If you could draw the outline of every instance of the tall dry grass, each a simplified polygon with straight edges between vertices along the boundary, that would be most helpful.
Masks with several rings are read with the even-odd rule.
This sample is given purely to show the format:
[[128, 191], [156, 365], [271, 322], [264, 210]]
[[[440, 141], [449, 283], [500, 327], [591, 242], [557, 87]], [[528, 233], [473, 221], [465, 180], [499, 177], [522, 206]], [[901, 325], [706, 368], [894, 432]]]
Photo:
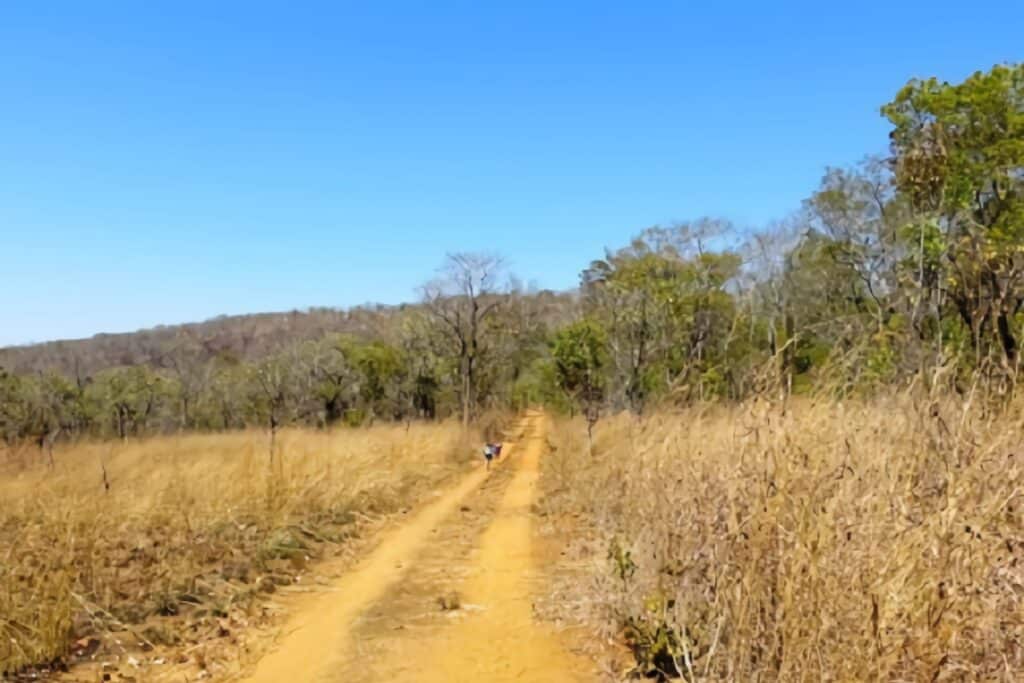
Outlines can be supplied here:
[[[340, 546], [361, 528], [360, 522], [410, 504], [456, 470], [476, 451], [467, 444], [472, 437], [453, 424], [414, 424], [328, 432], [286, 431], [278, 435], [275, 457], [271, 465], [266, 434], [255, 432], [167, 437], [121, 443], [85, 444], [55, 451], [52, 470], [37, 453], [12, 453], [0, 470], [0, 672], [10, 672], [66, 657], [76, 640], [104, 633], [131, 633], [143, 644], [171, 645], [234, 611], [248, 609], [263, 594], [294, 580], [310, 557]], [[25, 464], [26, 454], [38, 462]]]
[[554, 451], [545, 464], [546, 512], [559, 520], [576, 518], [578, 539], [568, 557], [584, 567], [553, 591], [564, 615], [586, 622], [603, 636], [627, 642], [636, 658], [635, 673], [692, 680], [822, 681], [827, 680], [1024, 680], [1024, 419], [1020, 410], [990, 415], [960, 403], [925, 403], [902, 396], [866, 402], [794, 404], [786, 411], [761, 403], [736, 408], [716, 407], [661, 414], [639, 421], [626, 415], [609, 419], [598, 426], [593, 457], [587, 455], [585, 424], [564, 422], [551, 435]]

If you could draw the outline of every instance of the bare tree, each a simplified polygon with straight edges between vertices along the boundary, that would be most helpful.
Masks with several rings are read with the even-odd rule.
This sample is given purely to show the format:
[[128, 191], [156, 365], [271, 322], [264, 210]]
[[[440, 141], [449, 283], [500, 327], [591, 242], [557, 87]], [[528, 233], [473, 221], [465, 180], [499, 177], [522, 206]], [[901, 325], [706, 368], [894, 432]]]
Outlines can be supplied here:
[[877, 329], [881, 330], [887, 321], [897, 264], [904, 255], [897, 248], [897, 229], [906, 223], [906, 216], [899, 214], [889, 170], [883, 160], [870, 157], [853, 169], [828, 168], [818, 190], [804, 203], [809, 215], [810, 226], [834, 240], [829, 253], [837, 265], [846, 269], [859, 280], [864, 296], [864, 306], [871, 314]]
[[207, 358], [209, 354], [195, 334], [183, 329], [167, 347], [161, 357], [161, 365], [171, 371], [177, 381], [177, 391], [180, 404], [180, 428], [185, 429], [193, 427], [196, 405], [212, 381], [213, 367]]
[[269, 463], [274, 464], [277, 429], [290, 421], [294, 412], [297, 394], [297, 373], [298, 365], [294, 358], [280, 354], [264, 360], [252, 370], [252, 401], [263, 415], [270, 432], [269, 449]]
[[507, 299], [499, 289], [500, 279], [504, 271], [504, 261], [500, 256], [484, 253], [456, 253], [448, 255], [438, 277], [423, 287], [423, 298], [428, 309], [453, 345], [458, 361], [463, 425], [467, 426], [476, 409], [478, 362], [485, 349], [487, 341], [487, 321]]

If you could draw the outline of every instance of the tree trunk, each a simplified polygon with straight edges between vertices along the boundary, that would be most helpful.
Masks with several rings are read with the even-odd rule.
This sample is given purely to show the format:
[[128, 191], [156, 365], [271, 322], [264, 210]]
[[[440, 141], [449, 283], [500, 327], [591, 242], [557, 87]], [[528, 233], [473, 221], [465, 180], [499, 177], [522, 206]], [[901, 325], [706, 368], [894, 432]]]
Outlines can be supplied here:
[[1001, 310], [997, 318], [997, 327], [1001, 344], [1006, 358], [1010, 366], [1016, 365], [1017, 343], [1011, 328], [1007, 313]]
[[791, 393], [792, 387], [793, 368], [795, 364], [795, 344], [793, 340], [795, 332], [795, 323], [793, 315], [787, 311], [784, 317], [784, 326], [786, 339], [783, 354], [783, 369], [784, 397], [788, 397]]
[[462, 420], [464, 428], [469, 426], [471, 415], [472, 398], [471, 393], [472, 389], [471, 360], [468, 356], [463, 360], [462, 383]]
[[276, 439], [276, 434], [278, 427], [278, 419], [272, 410], [270, 417], [270, 429], [269, 452], [269, 463], [272, 468], [274, 461]]

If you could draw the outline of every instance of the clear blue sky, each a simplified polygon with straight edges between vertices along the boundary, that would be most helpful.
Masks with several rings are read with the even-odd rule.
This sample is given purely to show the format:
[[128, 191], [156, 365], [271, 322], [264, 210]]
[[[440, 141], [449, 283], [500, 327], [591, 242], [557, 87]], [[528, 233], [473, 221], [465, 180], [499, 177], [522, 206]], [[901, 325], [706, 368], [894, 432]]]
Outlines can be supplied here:
[[877, 110], [912, 75], [958, 80], [976, 69], [1024, 58], [1024, 3], [1018, 2], [887, 2], [460, 3], [148, 2], [6, 2], [0, 15], [0, 346], [207, 318], [218, 314], [410, 300], [448, 251], [490, 249], [504, 253], [520, 277], [554, 289], [574, 286], [580, 267], [646, 226], [705, 215], [720, 215], [752, 227], [788, 213], [814, 188], [825, 165], [843, 165], [885, 148], [887, 129]]

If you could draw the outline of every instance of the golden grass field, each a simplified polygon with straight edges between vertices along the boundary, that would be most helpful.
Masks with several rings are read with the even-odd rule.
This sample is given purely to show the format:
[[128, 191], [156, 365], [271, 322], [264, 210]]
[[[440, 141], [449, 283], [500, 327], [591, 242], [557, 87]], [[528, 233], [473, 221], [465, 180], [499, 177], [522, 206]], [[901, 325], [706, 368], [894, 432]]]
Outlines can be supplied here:
[[[991, 412], [957, 401], [933, 402], [901, 395], [864, 401], [706, 406], [637, 417], [621, 414], [599, 422], [591, 451], [582, 420], [556, 420], [541, 465], [541, 493], [535, 507], [548, 531], [568, 544], [550, 573], [550, 591], [539, 604], [545, 617], [580, 626], [599, 657], [609, 657], [607, 642], [625, 643], [630, 672], [618, 661], [606, 668], [611, 679], [682, 672], [689, 681], [1024, 680], [1024, 412]], [[267, 435], [258, 431], [72, 445], [56, 450], [53, 469], [34, 448], [0, 453], [0, 671], [14, 671], [55, 660], [72, 661], [96, 648], [200, 654], [195, 647], [255, 620], [276, 587], [308, 580], [317, 557], [358, 551], [374, 521], [419, 502], [442, 481], [464, 470], [482, 436], [453, 424], [411, 424], [320, 432], [296, 430], [279, 433], [275, 460], [269, 461]]]
[[622, 415], [599, 422], [590, 456], [582, 421], [565, 421], [556, 427], [542, 477], [549, 528], [572, 528], [573, 539], [547, 600], [549, 614], [589, 627], [597, 642], [628, 642], [640, 673], [681, 673], [693, 681], [1024, 680], [1024, 419], [1019, 409], [995, 415], [956, 402], [935, 403], [899, 396], [867, 402], [792, 403], [787, 410], [761, 402], [738, 407], [705, 407], [638, 418]]
[[455, 424], [413, 424], [318, 432], [296, 430], [279, 433], [272, 464], [266, 434], [258, 431], [161, 437], [133, 441], [85, 443], [56, 449], [53, 469], [46, 464], [46, 456], [30, 448], [0, 453], [0, 672], [12, 672], [104, 647], [186, 646], [218, 631], [226, 617], [248, 614], [264, 595], [302, 575], [308, 560], [329, 552], [343, 552], [367, 522], [412, 504], [453, 473], [462, 471], [479, 437]]

